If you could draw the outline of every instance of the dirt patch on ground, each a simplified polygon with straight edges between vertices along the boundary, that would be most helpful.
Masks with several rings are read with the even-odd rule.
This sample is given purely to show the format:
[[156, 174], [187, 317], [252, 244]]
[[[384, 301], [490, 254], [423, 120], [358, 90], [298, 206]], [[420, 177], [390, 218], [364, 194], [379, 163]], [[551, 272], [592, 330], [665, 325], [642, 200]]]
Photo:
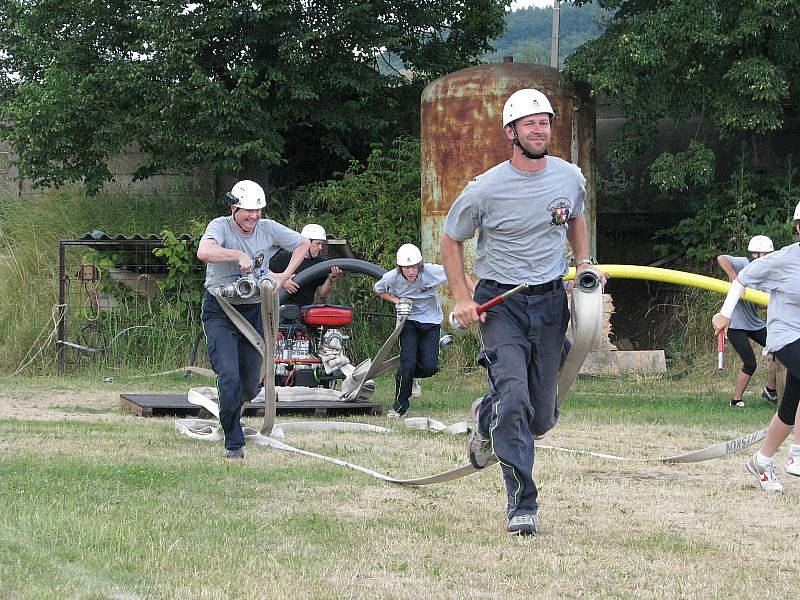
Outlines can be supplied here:
[[0, 387], [0, 419], [41, 420], [58, 420], [62, 419], [104, 421], [126, 418], [129, 414], [122, 411], [120, 407], [120, 391], [103, 389], [57, 391], [47, 390], [10, 390]]

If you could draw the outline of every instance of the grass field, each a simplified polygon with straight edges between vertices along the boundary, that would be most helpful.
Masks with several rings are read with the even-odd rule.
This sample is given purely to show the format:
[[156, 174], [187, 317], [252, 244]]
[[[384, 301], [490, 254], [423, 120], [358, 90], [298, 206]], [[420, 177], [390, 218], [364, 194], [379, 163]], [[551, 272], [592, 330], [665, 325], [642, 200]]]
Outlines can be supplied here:
[[[536, 479], [540, 487], [541, 533], [532, 539], [508, 538], [504, 532], [505, 494], [497, 467], [460, 480], [426, 488], [400, 488], [340, 467], [252, 445], [244, 462], [225, 462], [221, 445], [184, 438], [175, 431], [172, 418], [141, 418], [119, 413], [119, 392], [180, 391], [208, 381], [176, 377], [116, 380], [111, 385], [84, 379], [0, 379], [0, 598], [571, 598], [795, 598], [800, 564], [800, 479], [779, 473], [787, 491], [781, 495], [764, 494], [742, 465], [747, 453], [686, 466], [612, 462], [546, 450], [537, 452]], [[745, 410], [726, 406], [734, 372], [697, 371], [683, 378], [579, 378], [558, 425], [542, 443], [630, 456], [655, 457], [692, 450], [764, 428], [775, 409], [750, 393]], [[294, 433], [286, 442], [398, 476], [420, 476], [456, 466], [464, 459], [464, 437], [408, 430], [392, 422], [392, 433]], [[465, 419], [470, 401], [482, 392], [481, 376], [458, 377], [451, 373], [424, 382], [424, 396], [412, 403], [412, 414], [431, 416], [448, 423]], [[388, 404], [393, 382], [379, 379], [377, 399]], [[361, 417], [355, 420], [387, 425], [382, 417]]]

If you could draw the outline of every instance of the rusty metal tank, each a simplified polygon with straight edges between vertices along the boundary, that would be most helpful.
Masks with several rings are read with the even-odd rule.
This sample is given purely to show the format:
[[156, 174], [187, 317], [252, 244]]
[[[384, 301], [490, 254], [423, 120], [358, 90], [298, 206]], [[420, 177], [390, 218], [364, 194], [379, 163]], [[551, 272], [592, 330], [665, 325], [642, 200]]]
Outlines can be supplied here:
[[[451, 206], [468, 182], [491, 167], [511, 158], [511, 147], [502, 128], [502, 109], [507, 98], [516, 90], [530, 87], [540, 90], [548, 97], [556, 114], [552, 126], [552, 140], [549, 153], [580, 166], [587, 181], [586, 212], [593, 256], [595, 252], [595, 109], [587, 91], [562, 81], [558, 70], [541, 65], [506, 62], [498, 64], [486, 64], [464, 69], [440, 78], [427, 85], [423, 91], [421, 101], [421, 158], [422, 200], [421, 231], [423, 256], [427, 262], [441, 262], [439, 245], [444, 220]], [[465, 265], [471, 273], [475, 255], [475, 238], [465, 244]]]

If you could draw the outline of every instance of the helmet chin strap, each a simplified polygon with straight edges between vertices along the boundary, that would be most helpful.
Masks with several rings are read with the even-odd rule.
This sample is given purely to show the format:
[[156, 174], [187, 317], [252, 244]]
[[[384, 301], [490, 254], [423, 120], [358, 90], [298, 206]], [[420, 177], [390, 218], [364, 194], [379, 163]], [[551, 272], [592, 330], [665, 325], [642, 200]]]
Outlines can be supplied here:
[[515, 123], [512, 123], [511, 126], [514, 133], [514, 137], [513, 144], [519, 146], [522, 153], [526, 158], [531, 159], [537, 160], [542, 158], [548, 154], [548, 148], [545, 147], [542, 153], [538, 154], [534, 154], [530, 152], [520, 143]]

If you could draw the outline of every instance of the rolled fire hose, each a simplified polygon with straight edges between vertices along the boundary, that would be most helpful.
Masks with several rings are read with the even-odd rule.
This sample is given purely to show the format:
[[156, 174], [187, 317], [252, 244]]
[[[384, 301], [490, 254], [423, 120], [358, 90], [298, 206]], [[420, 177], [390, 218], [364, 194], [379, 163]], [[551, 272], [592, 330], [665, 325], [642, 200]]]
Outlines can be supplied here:
[[381, 347], [375, 357], [371, 362], [367, 371], [362, 378], [357, 388], [343, 399], [347, 402], [357, 401], [362, 389], [368, 381], [387, 371], [386, 364], [393, 364], [392, 361], [387, 361], [389, 353], [393, 350], [404, 325], [407, 319], [408, 315], [398, 314], [396, 318], [396, 324], [393, 331]]

